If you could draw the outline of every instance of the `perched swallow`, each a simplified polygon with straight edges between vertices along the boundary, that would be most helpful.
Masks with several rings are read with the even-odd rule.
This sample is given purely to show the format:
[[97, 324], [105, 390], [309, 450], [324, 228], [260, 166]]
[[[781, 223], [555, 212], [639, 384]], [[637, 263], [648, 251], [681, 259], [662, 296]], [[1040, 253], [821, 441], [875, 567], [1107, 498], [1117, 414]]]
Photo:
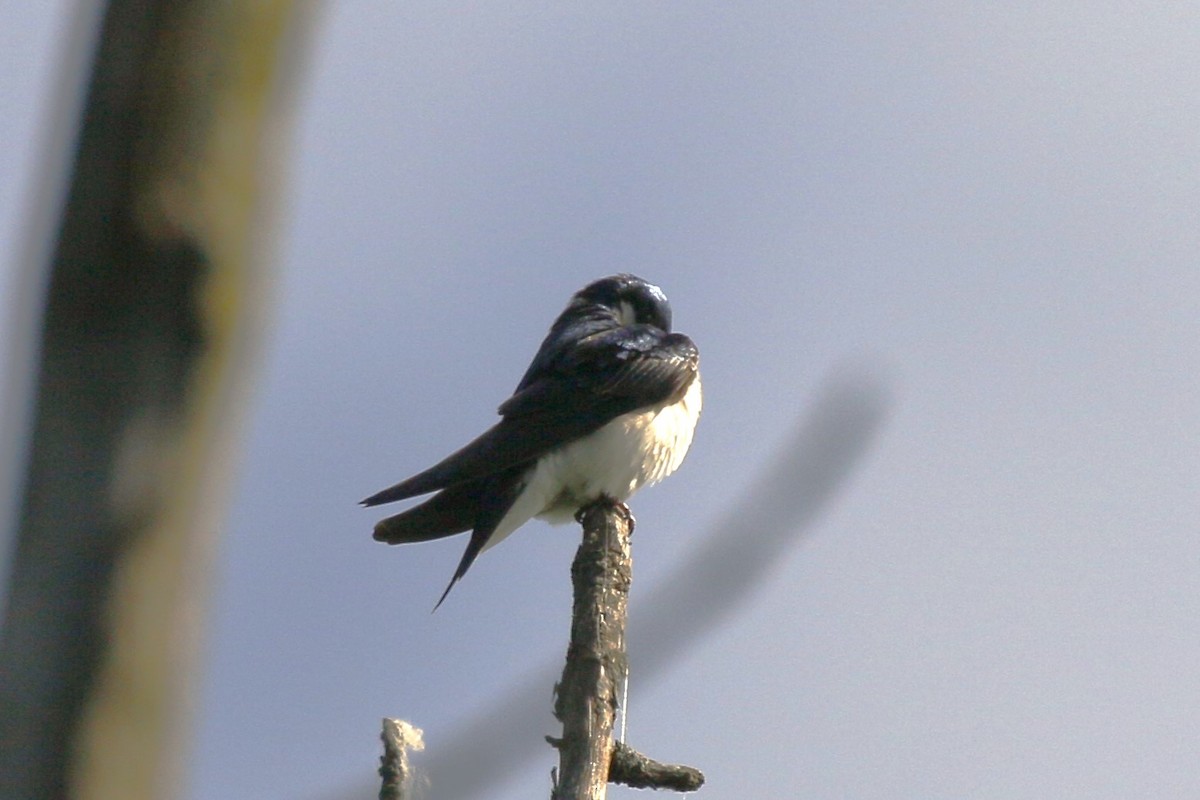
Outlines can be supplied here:
[[458, 451], [432, 467], [362, 501], [368, 507], [438, 491], [433, 497], [374, 526], [374, 539], [391, 544], [423, 542], [471, 530], [471, 538], [439, 605], [481, 552], [497, 543], [535, 516], [555, 524], [570, 521], [578, 510], [603, 497], [622, 503], [641, 487], [660, 481], [679, 467], [690, 445], [702, 405], [698, 350], [689, 337], [671, 331], [671, 309], [660, 288], [632, 274], [619, 274], [596, 281], [575, 294], [553, 325], [512, 396], [499, 406], [500, 422]]

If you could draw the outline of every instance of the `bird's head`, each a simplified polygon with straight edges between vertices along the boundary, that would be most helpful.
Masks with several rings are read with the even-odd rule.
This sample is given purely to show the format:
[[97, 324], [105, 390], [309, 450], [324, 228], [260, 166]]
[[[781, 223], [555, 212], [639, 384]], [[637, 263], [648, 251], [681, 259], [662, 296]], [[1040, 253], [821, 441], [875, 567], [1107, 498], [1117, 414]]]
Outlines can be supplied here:
[[621, 326], [648, 324], [670, 333], [672, 318], [669, 302], [660, 287], [627, 272], [600, 279], [590, 284], [575, 294], [570, 305], [574, 307], [598, 306], [611, 310]]

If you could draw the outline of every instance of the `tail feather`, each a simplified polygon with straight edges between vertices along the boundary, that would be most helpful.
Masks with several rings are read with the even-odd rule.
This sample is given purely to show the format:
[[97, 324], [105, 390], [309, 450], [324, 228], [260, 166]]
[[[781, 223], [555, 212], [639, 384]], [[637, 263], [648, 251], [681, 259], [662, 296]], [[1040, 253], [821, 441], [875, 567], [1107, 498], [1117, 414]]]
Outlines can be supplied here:
[[482, 505], [483, 481], [472, 481], [445, 489], [424, 502], [399, 514], [383, 519], [375, 525], [373, 537], [377, 541], [393, 544], [402, 544], [429, 541], [464, 532], [475, 527]]
[[506, 426], [502, 421], [471, 442], [427, 469], [377, 493], [361, 501], [360, 504], [368, 507], [419, 496], [460, 483], [482, 480], [486, 477], [512, 465], [514, 432], [512, 424]]
[[450, 480], [442, 463], [433, 467], [392, 486], [380, 491], [361, 501], [360, 505], [369, 507], [414, 497], [449, 486]]
[[[389, 544], [407, 544], [434, 540], [471, 530], [472, 534], [453, 576], [434, 609], [440, 606], [456, 583], [461, 579], [495, 533], [525, 486], [522, 475], [523, 465], [494, 475], [451, 485], [427, 500], [401, 513], [381, 520], [374, 528], [374, 539]], [[389, 501], [376, 499], [405, 485], [400, 484], [364, 501], [368, 505]], [[506, 527], [504, 534], [512, 531]]]
[[[481, 491], [475, 493], [478, 503], [478, 515], [470, 539], [453, 576], [433, 610], [436, 611], [444, 601], [455, 584], [464, 576], [479, 554], [487, 544], [525, 486], [525, 481], [521, 479], [519, 470], [511, 470], [500, 476], [486, 481], [486, 487]], [[443, 494], [452, 490], [448, 489]]]

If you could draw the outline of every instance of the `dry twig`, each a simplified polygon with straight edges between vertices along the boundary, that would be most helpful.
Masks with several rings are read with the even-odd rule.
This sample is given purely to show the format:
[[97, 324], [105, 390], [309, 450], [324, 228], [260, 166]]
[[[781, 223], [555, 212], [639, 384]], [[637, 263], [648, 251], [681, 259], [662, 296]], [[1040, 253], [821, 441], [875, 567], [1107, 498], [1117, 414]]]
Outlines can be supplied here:
[[695, 791], [703, 782], [703, 776], [693, 768], [661, 764], [613, 742], [612, 731], [617, 708], [617, 692], [627, 673], [625, 630], [632, 565], [631, 542], [634, 520], [625, 505], [605, 498], [578, 513], [584, 536], [571, 568], [574, 596], [571, 636], [562, 678], [556, 689], [555, 715], [563, 724], [562, 739], [547, 738], [561, 753], [551, 800], [603, 800], [610, 780], [639, 788], [670, 788], [679, 791]]
[[410, 781], [410, 771], [408, 757], [408, 749], [420, 751], [424, 749], [423, 732], [405, 721], [388, 718], [383, 718], [381, 738], [384, 746], [384, 752], [379, 770], [382, 781], [378, 800], [404, 800]]

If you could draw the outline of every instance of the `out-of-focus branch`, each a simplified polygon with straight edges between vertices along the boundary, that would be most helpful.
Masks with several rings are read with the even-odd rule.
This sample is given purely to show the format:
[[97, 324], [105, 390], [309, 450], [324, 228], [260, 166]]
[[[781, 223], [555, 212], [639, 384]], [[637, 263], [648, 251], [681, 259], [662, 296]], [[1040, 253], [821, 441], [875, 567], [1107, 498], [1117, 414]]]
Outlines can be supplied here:
[[0, 796], [8, 800], [72, 797], [137, 799], [169, 796], [177, 784], [207, 575], [238, 431], [239, 412], [263, 319], [265, 194], [274, 184], [285, 105], [281, 101], [311, 0], [107, 0], [95, 44], [75, 148], [49, 264], [37, 264], [40, 292], [28, 297], [41, 308], [37, 353], [31, 432], [16, 455], [22, 485], [0, 644]]

